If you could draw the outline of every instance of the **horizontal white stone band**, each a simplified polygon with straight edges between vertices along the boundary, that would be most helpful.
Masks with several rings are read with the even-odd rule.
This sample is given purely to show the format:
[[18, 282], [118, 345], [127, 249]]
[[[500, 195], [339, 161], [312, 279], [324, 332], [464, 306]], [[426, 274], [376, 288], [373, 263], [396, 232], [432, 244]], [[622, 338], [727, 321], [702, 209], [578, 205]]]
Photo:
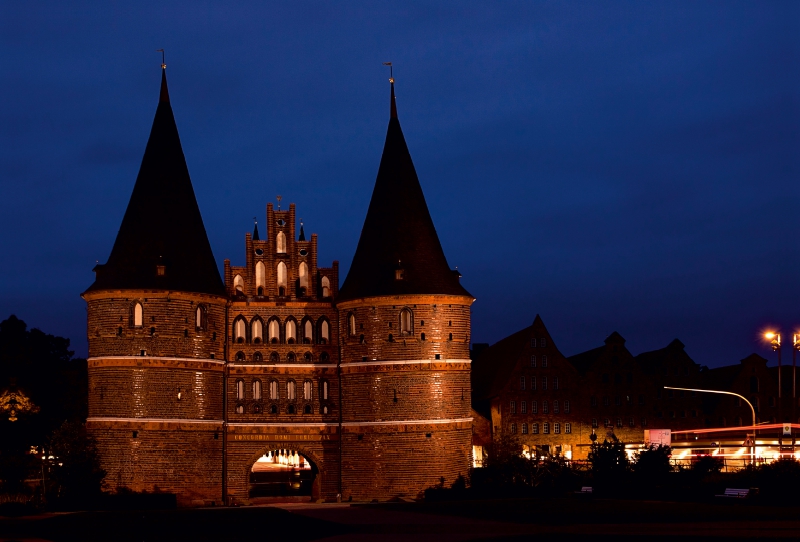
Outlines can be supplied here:
[[383, 361], [372, 361], [350, 362], [341, 364], [343, 367], [364, 366], [387, 365], [402, 365], [428, 363], [471, 363], [471, 359], [453, 359], [437, 360], [425, 359], [423, 360], [413, 360]]
[[86, 361], [109, 360], [143, 360], [147, 359], [165, 361], [174, 361], [185, 362], [189, 361], [210, 363], [215, 364], [224, 365], [226, 362], [222, 360], [207, 358], [191, 358], [187, 357], [183, 358], [179, 357], [164, 357], [150, 356], [144, 355], [146, 356], [107, 356], [91, 357]]
[[388, 421], [360, 422], [343, 422], [342, 426], [377, 426], [400, 425], [429, 425], [438, 424], [461, 423], [471, 423], [473, 419], [471, 416], [467, 418], [449, 419], [423, 420], [410, 420]]
[[150, 422], [169, 423], [196, 424], [218, 425], [223, 423], [223, 419], [217, 420], [204, 420], [192, 419], [170, 418], [139, 418], [117, 417], [89, 417], [86, 422], [137, 422], [146, 423]]
[[268, 363], [248, 364], [233, 362], [229, 362], [227, 366], [236, 367], [247, 367], [270, 368], [327, 368], [334, 368], [337, 366], [331, 363], [309, 364], [274, 364]]

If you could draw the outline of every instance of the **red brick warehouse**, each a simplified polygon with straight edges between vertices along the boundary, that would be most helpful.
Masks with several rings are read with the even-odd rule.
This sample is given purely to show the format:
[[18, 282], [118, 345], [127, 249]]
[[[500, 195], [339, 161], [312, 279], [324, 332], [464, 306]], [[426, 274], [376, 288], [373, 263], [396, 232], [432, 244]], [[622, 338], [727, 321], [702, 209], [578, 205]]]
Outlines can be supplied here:
[[97, 442], [109, 489], [174, 492], [182, 505], [247, 501], [267, 495], [306, 495], [314, 499], [384, 499], [416, 495], [444, 478], [447, 483], [467, 474], [471, 464], [470, 306], [474, 299], [460, 284], [458, 272], [450, 269], [435, 230], [397, 116], [392, 80], [389, 127], [373, 194], [349, 274], [339, 290], [338, 262], [318, 267], [316, 233], [308, 241], [301, 223], [298, 237], [294, 203], [282, 211], [269, 204], [262, 240], [257, 227], [245, 236], [245, 266], [224, 265], [224, 278], [220, 276], [196, 201], [169, 99], [164, 69], [157, 113], [130, 201], [107, 263], [97, 266], [95, 283], [82, 294], [88, 305], [89, 369], [89, 429]]

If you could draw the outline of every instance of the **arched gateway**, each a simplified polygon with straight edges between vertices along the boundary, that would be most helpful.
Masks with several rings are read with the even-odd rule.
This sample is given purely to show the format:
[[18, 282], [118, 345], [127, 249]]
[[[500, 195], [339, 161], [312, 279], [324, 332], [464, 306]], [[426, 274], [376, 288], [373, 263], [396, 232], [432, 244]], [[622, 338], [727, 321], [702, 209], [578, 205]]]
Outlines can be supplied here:
[[251, 500], [261, 498], [301, 497], [306, 497], [313, 501], [320, 499], [320, 469], [315, 459], [309, 452], [291, 447], [271, 446], [263, 451], [251, 464], [248, 475], [249, 483], [248, 496]]

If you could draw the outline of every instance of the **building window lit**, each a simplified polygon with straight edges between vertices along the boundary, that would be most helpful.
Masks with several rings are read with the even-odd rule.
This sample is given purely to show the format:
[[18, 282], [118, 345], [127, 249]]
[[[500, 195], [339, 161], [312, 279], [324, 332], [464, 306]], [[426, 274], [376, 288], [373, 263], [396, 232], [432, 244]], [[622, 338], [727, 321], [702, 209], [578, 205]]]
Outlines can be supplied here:
[[539, 432], [539, 424], [537, 423], [533, 423], [532, 426], [532, 434], [538, 434]]
[[413, 334], [413, 317], [412, 312], [408, 309], [403, 309], [400, 313], [400, 331], [402, 335], [409, 335]]
[[528, 425], [527, 423], [523, 423], [521, 429], [521, 433], [524, 434], [528, 434]]
[[527, 403], [526, 401], [522, 401], [521, 404], [521, 414], [527, 414]]
[[565, 434], [571, 434], [571, 423], [567, 422], [566, 424], [565, 422], [565, 426], [564, 430]]
[[550, 429], [549, 424], [548, 422], [544, 422], [543, 425], [543, 432], [544, 434], [548, 434], [550, 433]]
[[556, 422], [553, 426], [554, 434], [560, 434], [560, 423]]
[[134, 327], [141, 327], [143, 324], [143, 311], [142, 304], [137, 302], [133, 307], [133, 317], [132, 319]]

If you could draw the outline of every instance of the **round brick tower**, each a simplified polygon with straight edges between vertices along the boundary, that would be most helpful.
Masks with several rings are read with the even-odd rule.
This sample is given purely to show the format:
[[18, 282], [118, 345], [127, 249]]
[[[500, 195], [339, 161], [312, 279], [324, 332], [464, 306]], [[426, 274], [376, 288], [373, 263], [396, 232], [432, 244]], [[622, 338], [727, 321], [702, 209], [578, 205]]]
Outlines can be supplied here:
[[449, 268], [431, 217], [397, 117], [393, 79], [391, 83], [390, 119], [384, 149], [372, 197], [352, 265], [337, 298], [341, 350], [342, 460], [342, 498], [366, 499], [417, 496], [421, 491], [444, 481], [448, 486], [460, 476], [467, 476], [471, 463], [470, 364], [469, 356], [470, 306], [475, 299], [460, 285], [458, 272]]
[[106, 484], [112, 489], [126, 488], [139, 491], [163, 491], [177, 494], [180, 504], [220, 503], [222, 496], [224, 338], [226, 329], [226, 293], [210, 247], [190, 179], [168, 95], [165, 71], [163, 65], [160, 99], [136, 183], [108, 262], [95, 268], [96, 282], [81, 296], [87, 301], [89, 353], [89, 416], [86, 426], [97, 441], [102, 467], [107, 471]]

